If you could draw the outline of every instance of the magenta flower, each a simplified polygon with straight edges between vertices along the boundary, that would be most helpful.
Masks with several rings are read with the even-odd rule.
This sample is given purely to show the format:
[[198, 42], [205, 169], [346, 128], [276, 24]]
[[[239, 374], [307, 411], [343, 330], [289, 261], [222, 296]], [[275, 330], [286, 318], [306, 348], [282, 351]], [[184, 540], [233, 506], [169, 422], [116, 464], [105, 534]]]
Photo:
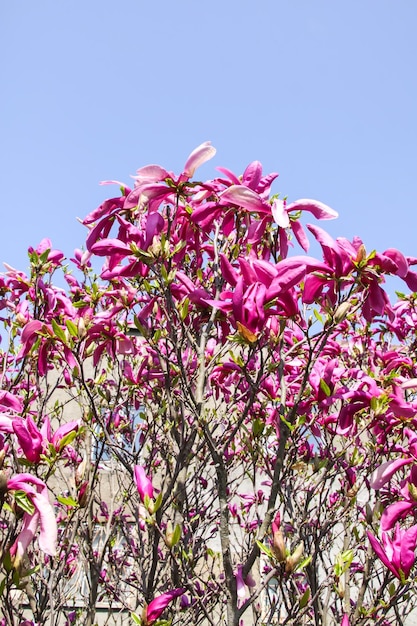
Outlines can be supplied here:
[[49, 502], [46, 484], [38, 478], [30, 474], [22, 473], [14, 476], [6, 482], [8, 491], [23, 491], [27, 496], [28, 500], [32, 503], [34, 510], [32, 514], [25, 512], [23, 518], [23, 524], [20, 532], [16, 540], [10, 549], [11, 555], [14, 561], [14, 567], [18, 566], [29, 545], [33, 539], [38, 528], [40, 528], [39, 545], [42, 551], [51, 556], [54, 556], [56, 552], [57, 536], [57, 525], [53, 509]]
[[417, 542], [417, 524], [406, 530], [401, 529], [398, 523], [394, 528], [393, 538], [391, 539], [388, 533], [383, 531], [381, 544], [371, 532], [367, 533], [373, 549], [376, 554], [384, 564], [400, 581], [408, 578], [415, 561], [415, 550]]
[[14, 419], [12, 425], [21, 448], [26, 459], [32, 463], [39, 463], [43, 449], [43, 440], [42, 435], [31, 416], [28, 416], [25, 420], [21, 418]]
[[11, 410], [19, 414], [23, 409], [23, 402], [20, 398], [5, 390], [0, 390], [0, 412], [5, 412]]
[[161, 595], [152, 600], [146, 608], [144, 614], [145, 622], [146, 626], [150, 626], [157, 620], [168, 605], [171, 601], [180, 596], [184, 594], [186, 590], [183, 588], [177, 588]]
[[145, 501], [145, 497], [148, 496], [148, 498], [152, 499], [154, 494], [153, 490], [153, 486], [151, 481], [146, 474], [144, 468], [137, 464], [134, 468], [134, 480], [139, 494], [143, 503]]

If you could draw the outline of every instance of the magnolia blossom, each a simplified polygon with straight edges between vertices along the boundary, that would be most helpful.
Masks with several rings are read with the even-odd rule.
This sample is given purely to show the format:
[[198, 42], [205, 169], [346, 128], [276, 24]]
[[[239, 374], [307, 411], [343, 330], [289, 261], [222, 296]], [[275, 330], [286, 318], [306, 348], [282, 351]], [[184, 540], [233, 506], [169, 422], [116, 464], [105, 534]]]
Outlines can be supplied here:
[[387, 532], [382, 531], [382, 539], [380, 543], [373, 534], [368, 531], [368, 537], [374, 551], [387, 568], [400, 580], [407, 579], [415, 562], [415, 552], [417, 541], [417, 524], [406, 530], [401, 529], [398, 523], [394, 530], [392, 539]]
[[158, 596], [147, 605], [144, 610], [143, 615], [144, 626], [151, 626], [161, 615], [167, 606], [175, 599], [180, 596], [184, 594], [186, 590], [183, 588], [177, 588]]
[[140, 497], [143, 503], [146, 496], [152, 500], [154, 493], [152, 482], [147, 476], [143, 467], [139, 465], [134, 466], [134, 480]]
[[57, 525], [53, 509], [49, 502], [46, 485], [43, 481], [31, 474], [25, 473], [17, 474], [7, 481], [7, 491], [23, 491], [34, 508], [34, 513], [24, 513], [22, 526], [19, 535], [10, 550], [16, 568], [18, 566], [29, 545], [33, 539], [38, 528], [40, 529], [39, 540], [39, 545], [42, 551], [51, 556], [54, 556], [56, 552], [57, 536]]

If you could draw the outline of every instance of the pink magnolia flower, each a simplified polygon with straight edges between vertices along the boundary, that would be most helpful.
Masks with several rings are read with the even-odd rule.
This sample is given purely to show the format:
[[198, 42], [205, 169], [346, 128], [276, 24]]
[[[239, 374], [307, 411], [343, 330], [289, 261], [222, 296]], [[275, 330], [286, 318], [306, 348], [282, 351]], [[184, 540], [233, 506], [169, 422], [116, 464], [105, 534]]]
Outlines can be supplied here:
[[52, 244], [49, 238], [43, 238], [35, 250], [34, 249], [33, 247], [29, 247], [28, 252], [33, 254], [34, 250], [39, 256], [48, 251], [47, 260], [48, 262], [52, 262], [55, 265], [59, 265], [60, 261], [64, 260], [64, 255], [62, 251], [58, 250], [52, 249]]
[[27, 496], [34, 508], [34, 512], [31, 514], [27, 512], [24, 513], [22, 527], [18, 536], [10, 550], [14, 563], [15, 568], [18, 566], [29, 545], [33, 539], [38, 528], [40, 528], [39, 541], [39, 545], [42, 551], [51, 556], [54, 556], [56, 552], [57, 536], [57, 524], [53, 509], [48, 498], [47, 488], [44, 482], [31, 474], [23, 473], [14, 476], [6, 482], [8, 491], [23, 491]]
[[22, 399], [5, 390], [0, 390], [0, 412], [5, 412], [11, 410], [19, 414], [23, 409], [23, 403]]
[[281, 517], [278, 511], [272, 523], [273, 539], [272, 546], [272, 550], [279, 562], [284, 562], [286, 559], [286, 551], [284, 537], [281, 525]]
[[155, 210], [154, 205], [163, 201], [169, 202], [169, 200], [175, 197], [174, 189], [165, 182], [169, 179], [173, 180], [175, 187], [186, 182], [194, 175], [196, 169], [215, 155], [216, 149], [212, 146], [210, 142], [205, 142], [194, 149], [187, 159], [183, 171], [179, 177], [157, 165], [150, 165], [140, 168], [134, 177], [136, 182], [134, 188], [128, 195], [124, 204], [124, 208], [133, 208], [137, 206], [148, 205], [150, 212]]
[[145, 500], [145, 495], [152, 499], [154, 494], [153, 487], [151, 480], [147, 476], [143, 467], [139, 465], [134, 466], [134, 480], [139, 494], [143, 503]]
[[39, 463], [41, 459], [42, 454], [49, 455], [48, 444], [52, 444], [58, 453], [61, 448], [63, 440], [65, 445], [67, 435], [74, 431], [74, 437], [80, 426], [81, 420], [73, 420], [64, 424], [57, 429], [55, 433], [52, 433], [50, 422], [48, 417], [46, 417], [43, 426], [39, 429], [31, 416], [27, 416], [26, 419], [20, 418], [16, 418], [12, 420], [12, 427], [23, 453], [27, 460], [33, 463]]
[[32, 463], [39, 463], [41, 455], [43, 452], [43, 439], [42, 435], [31, 416], [27, 416], [27, 419], [18, 418], [14, 419], [12, 425], [20, 446], [26, 459]]
[[250, 574], [245, 578], [243, 576], [243, 566], [239, 565], [235, 574], [236, 578], [237, 592], [237, 599], [238, 609], [242, 606], [249, 597], [247, 587], [250, 588], [255, 586], [255, 582]]
[[158, 596], [153, 600], [147, 606], [144, 611], [144, 618], [145, 626], [150, 626], [157, 620], [168, 605], [175, 599], [185, 593], [185, 588], [177, 588]]
[[383, 531], [381, 544], [371, 532], [367, 532], [371, 544], [374, 551], [387, 568], [401, 581], [408, 578], [415, 561], [415, 550], [417, 542], [417, 524], [406, 530], [401, 529], [398, 523], [395, 527], [392, 540], [387, 532]]

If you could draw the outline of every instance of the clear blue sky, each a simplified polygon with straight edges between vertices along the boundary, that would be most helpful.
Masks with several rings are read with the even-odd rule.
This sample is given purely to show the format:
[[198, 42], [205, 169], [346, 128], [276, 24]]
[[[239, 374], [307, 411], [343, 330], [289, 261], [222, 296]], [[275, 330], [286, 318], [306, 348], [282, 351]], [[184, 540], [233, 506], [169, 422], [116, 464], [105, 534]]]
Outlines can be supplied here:
[[328, 225], [333, 235], [362, 235], [368, 248], [398, 247], [407, 254], [417, 256], [417, 203], [416, 196], [417, 150], [417, 2], [413, 0], [257, 0], [181, 0], [173, 1], [109, 0], [17, 0], [0, 2], [0, 178], [1, 204], [0, 259], [24, 270], [27, 266], [26, 247], [48, 237], [68, 255], [84, 242], [85, 231], [75, 218], [84, 216], [113, 191], [97, 184], [104, 179], [128, 180], [138, 167], [154, 162], [179, 172], [191, 149], [209, 139], [218, 149], [215, 159], [201, 169], [203, 177], [215, 176], [215, 166], [224, 165], [240, 174], [249, 161], [259, 159], [267, 170], [281, 173], [273, 188], [294, 200], [306, 196], [321, 200], [340, 212], [340, 219]]

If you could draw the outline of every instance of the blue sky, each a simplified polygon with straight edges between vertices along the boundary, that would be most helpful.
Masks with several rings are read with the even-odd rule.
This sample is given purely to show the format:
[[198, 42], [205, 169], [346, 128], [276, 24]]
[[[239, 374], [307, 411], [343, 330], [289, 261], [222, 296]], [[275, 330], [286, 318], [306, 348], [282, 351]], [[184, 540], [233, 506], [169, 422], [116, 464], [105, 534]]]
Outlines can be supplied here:
[[42, 1], [17, 0], [0, 5], [0, 180], [1, 200], [0, 260], [22, 269], [27, 267], [26, 248], [47, 237], [68, 255], [83, 243], [86, 234], [76, 218], [85, 216], [113, 191], [97, 183], [107, 179], [126, 180], [139, 167], [154, 162], [178, 173], [191, 149], [209, 139], [217, 147], [217, 156], [198, 172], [206, 178], [215, 175], [215, 166], [225, 166], [240, 174], [251, 160], [261, 160], [265, 170], [281, 173], [273, 189], [293, 199], [312, 196], [337, 209], [341, 218], [325, 225], [333, 235], [362, 236], [368, 249], [398, 247], [408, 255], [417, 256], [415, 183], [417, 170], [417, 3], [413, 0], [326, 0], [205, 0], [149, 1], [134, 0]]

